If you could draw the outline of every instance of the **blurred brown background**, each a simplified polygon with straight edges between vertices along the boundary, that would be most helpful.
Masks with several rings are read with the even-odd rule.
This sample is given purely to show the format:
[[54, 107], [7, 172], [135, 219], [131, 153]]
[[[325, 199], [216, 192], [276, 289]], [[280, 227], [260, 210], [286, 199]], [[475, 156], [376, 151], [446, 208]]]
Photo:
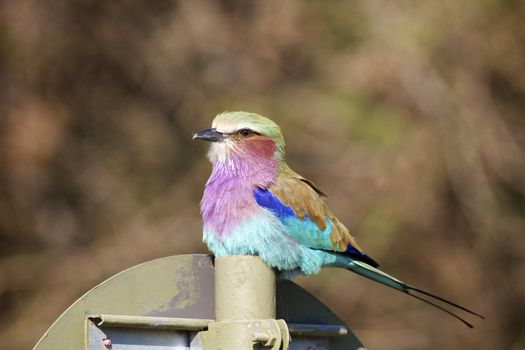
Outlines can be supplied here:
[[58, 315], [88, 289], [115, 273], [140, 262], [168, 255], [207, 252], [201, 241], [201, 222], [198, 203], [211, 166], [205, 158], [205, 145], [191, 142], [191, 132], [208, 127], [215, 114], [224, 110], [248, 110], [271, 117], [281, 125], [288, 143], [287, 152], [289, 164], [329, 194], [328, 204], [352, 230], [368, 253], [392, 274], [471, 307], [488, 317], [473, 330], [414, 300], [345, 271], [327, 270], [317, 276], [297, 280], [341, 315], [370, 349], [525, 349], [525, 117], [525, 3], [521, 1], [467, 0], [433, 2], [364, 0], [315, 2], [297, 1], [46, 1], [0, 1], [0, 282], [0, 348], [14, 350], [31, 348]]

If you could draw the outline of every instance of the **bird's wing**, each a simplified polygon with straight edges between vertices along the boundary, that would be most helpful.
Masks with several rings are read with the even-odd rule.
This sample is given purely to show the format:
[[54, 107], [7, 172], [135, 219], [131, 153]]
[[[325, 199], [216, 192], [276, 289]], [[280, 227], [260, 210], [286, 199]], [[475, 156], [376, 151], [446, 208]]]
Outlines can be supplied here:
[[316, 249], [331, 250], [348, 255], [368, 263], [374, 266], [379, 266], [376, 262], [364, 254], [362, 250], [346, 228], [331, 212], [321, 197], [323, 193], [311, 182], [287, 168], [284, 172], [278, 175], [274, 183], [267, 188], [259, 188], [254, 193], [254, 197], [259, 205], [273, 212], [286, 228], [288, 234], [301, 244]]
[[254, 192], [254, 198], [259, 205], [271, 211], [282, 223], [290, 236], [294, 238], [297, 242], [310, 248], [335, 251], [336, 261], [330, 266], [343, 267], [372, 280], [407, 294], [441, 310], [456, 318], [472, 329], [471, 324], [453, 312], [425, 297], [429, 297], [482, 318], [483, 316], [458, 304], [403, 282], [377, 269], [378, 265], [374, 260], [364, 254], [346, 228], [329, 210], [320, 196], [322, 192], [309, 181], [287, 168], [284, 173], [278, 176], [275, 182], [267, 188], [257, 188]]

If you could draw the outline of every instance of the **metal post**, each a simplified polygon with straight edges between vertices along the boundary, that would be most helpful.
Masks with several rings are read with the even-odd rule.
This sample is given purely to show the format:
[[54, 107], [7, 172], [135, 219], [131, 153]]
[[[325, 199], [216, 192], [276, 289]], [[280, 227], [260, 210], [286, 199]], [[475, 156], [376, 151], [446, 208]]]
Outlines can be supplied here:
[[276, 303], [275, 292], [275, 273], [262, 262], [259, 257], [251, 256], [230, 256], [226, 257], [217, 257], [215, 261], [215, 302], [216, 322], [242, 320], [271, 319], [275, 319], [275, 307]]
[[259, 257], [249, 256], [229, 256], [227, 257], [217, 257], [215, 261], [215, 301], [216, 321], [209, 324], [208, 331], [200, 332], [192, 343], [192, 349], [216, 350], [221, 349], [251, 350], [257, 342], [270, 349], [288, 349], [289, 333], [286, 324], [283, 320], [275, 320], [275, 273], [262, 262]]

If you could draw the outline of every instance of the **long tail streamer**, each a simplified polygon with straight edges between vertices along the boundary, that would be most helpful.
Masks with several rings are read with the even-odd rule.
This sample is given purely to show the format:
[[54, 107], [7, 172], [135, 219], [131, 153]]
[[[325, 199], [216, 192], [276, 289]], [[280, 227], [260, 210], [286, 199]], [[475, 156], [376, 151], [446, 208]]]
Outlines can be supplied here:
[[483, 316], [467, 308], [424, 290], [414, 287], [391, 276], [380, 270], [360, 261], [350, 260], [345, 256], [339, 256], [338, 254], [335, 266], [343, 266], [352, 271], [367, 278], [397, 290], [402, 292], [414, 298], [422, 301], [448, 314], [457, 319], [470, 328], [473, 328], [472, 324], [453, 312], [419, 295], [412, 293], [415, 292], [424, 295], [481, 318], [484, 319]]

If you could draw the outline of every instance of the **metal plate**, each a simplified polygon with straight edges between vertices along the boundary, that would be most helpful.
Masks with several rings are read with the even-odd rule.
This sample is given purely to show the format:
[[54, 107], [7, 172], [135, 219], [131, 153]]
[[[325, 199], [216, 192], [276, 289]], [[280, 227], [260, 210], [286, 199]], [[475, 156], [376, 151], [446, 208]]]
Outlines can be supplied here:
[[209, 319], [214, 319], [214, 277], [213, 262], [209, 255], [188, 255], [172, 256], [154, 260], [127, 269], [103, 282], [85, 294], [66, 310], [55, 322], [35, 346], [34, 350], [79, 349], [85, 349], [86, 316], [97, 314], [106, 314], [142, 316], [177, 317]]
[[[183, 331], [171, 329], [146, 329], [139, 327], [98, 327], [93, 322], [86, 324], [86, 319], [89, 315], [98, 314], [128, 315], [135, 317], [155, 317], [209, 319], [214, 319], [214, 270], [212, 258], [207, 255], [183, 255], [163, 258], [147, 262], [128, 269], [110, 278], [88, 292], [67, 309], [55, 322], [35, 346], [34, 350], [79, 349], [107, 350], [100, 340], [106, 337], [112, 340], [111, 350], [130, 349], [187, 349], [195, 330]], [[297, 327], [297, 332], [291, 331], [292, 339], [290, 349], [309, 349], [354, 350], [364, 347], [350, 330], [346, 335], [337, 334], [337, 327], [345, 325], [336, 315], [307, 292], [292, 282], [284, 281], [277, 285], [277, 317], [285, 320], [290, 324], [309, 324], [308, 327]], [[312, 334], [313, 330], [319, 334]]]

